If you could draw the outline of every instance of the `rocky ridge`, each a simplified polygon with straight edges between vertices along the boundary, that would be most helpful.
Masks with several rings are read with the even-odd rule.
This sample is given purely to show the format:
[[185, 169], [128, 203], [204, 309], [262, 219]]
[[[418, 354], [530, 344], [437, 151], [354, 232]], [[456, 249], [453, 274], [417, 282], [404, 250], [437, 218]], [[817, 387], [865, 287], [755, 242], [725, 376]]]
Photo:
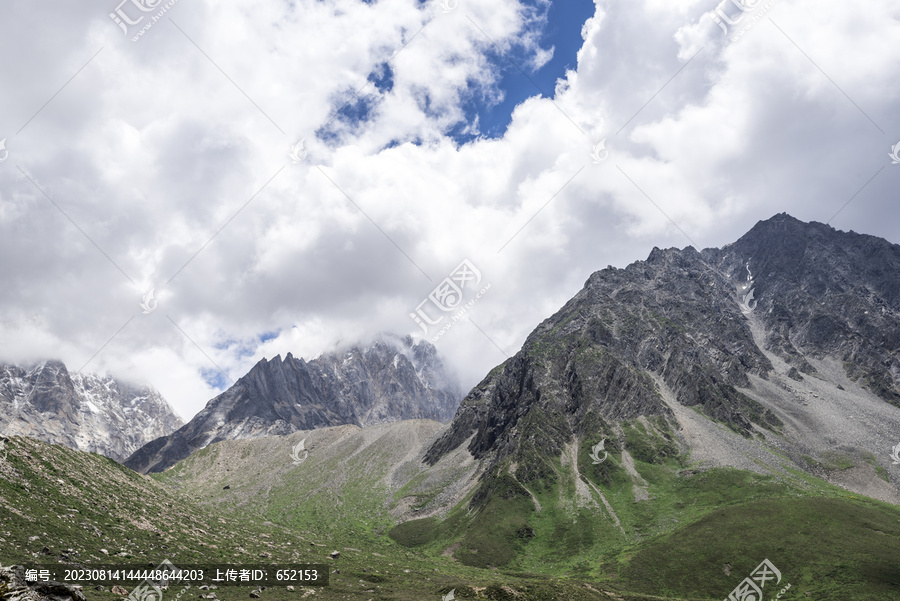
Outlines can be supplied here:
[[703, 251], [703, 258], [740, 285], [739, 295], [753, 294], [753, 317], [759, 320], [764, 332], [762, 347], [773, 352], [804, 374], [817, 375], [808, 358], [834, 357], [844, 364], [847, 375], [887, 402], [900, 408], [900, 246], [874, 236], [838, 231], [824, 224], [803, 222], [781, 213], [757, 225], [732, 245]]
[[383, 335], [369, 344], [322, 355], [308, 362], [292, 355], [259, 362], [230, 388], [215, 398], [186, 425], [171, 435], [154, 440], [139, 450], [126, 461], [126, 465], [142, 473], [161, 471], [214, 442], [288, 434], [297, 431], [349, 424], [361, 427], [407, 419], [449, 420], [463, 395], [454, 381], [447, 373], [433, 345], [425, 341], [414, 342], [411, 337]]

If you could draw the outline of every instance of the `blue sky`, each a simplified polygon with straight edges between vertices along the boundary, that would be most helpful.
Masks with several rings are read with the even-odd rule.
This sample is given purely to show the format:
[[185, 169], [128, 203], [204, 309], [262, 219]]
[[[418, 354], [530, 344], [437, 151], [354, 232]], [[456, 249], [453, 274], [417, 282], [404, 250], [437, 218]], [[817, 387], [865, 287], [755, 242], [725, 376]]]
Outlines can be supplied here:
[[[544, 17], [538, 20], [541, 27], [536, 41], [541, 48], [553, 50], [552, 58], [536, 71], [530, 66], [531, 52], [520, 43], [513, 43], [502, 53], [491, 49], [485, 54], [488, 61], [487, 68], [498, 74], [497, 88], [502, 92], [503, 100], [497, 104], [493, 104], [485, 98], [482, 90], [470, 86], [468, 99], [462, 106], [467, 121], [455, 125], [448, 133], [455, 142], [463, 144], [479, 137], [495, 139], [503, 136], [510, 122], [513, 111], [518, 104], [533, 96], [553, 97], [557, 80], [565, 77], [566, 71], [577, 67], [577, 53], [583, 43], [581, 35], [582, 26], [595, 12], [594, 0], [570, 0], [548, 3], [529, 0], [522, 3]], [[337, 110], [338, 121], [354, 130], [366, 124], [379, 100], [369, 93], [376, 92], [380, 95], [391, 91], [393, 87], [393, 69], [389, 63], [382, 63], [367, 77], [370, 84], [357, 98], [356, 90], [348, 89], [342, 94], [348, 98]], [[331, 142], [338, 142], [334, 131], [338, 124], [333, 122], [316, 133], [321, 139]], [[473, 133], [468, 129], [478, 119], [478, 133]], [[396, 140], [388, 144], [389, 149], [397, 144]], [[426, 113], [432, 107], [425, 105]]]
[[[567, 70], [577, 68], [577, 53], [583, 43], [581, 35], [582, 26], [595, 13], [594, 0], [567, 0], [552, 2], [546, 14], [546, 22], [539, 40], [541, 48], [554, 48], [552, 59], [535, 72], [525, 64], [529, 57], [523, 55], [521, 47], [513, 47], [511, 52], [501, 55], [495, 52], [488, 55], [491, 61], [491, 67], [501, 74], [498, 86], [504, 93], [503, 101], [496, 105], [488, 106], [478, 94], [473, 97], [463, 106], [469, 125], [478, 117], [480, 134], [487, 138], [498, 138], [503, 136], [510, 122], [514, 108], [528, 98], [535, 96], [553, 97], [557, 80], [564, 77]], [[450, 133], [458, 143], [465, 143], [477, 136], [462, 133], [464, 126], [459, 126]], [[533, 1], [524, 4], [535, 5]]]

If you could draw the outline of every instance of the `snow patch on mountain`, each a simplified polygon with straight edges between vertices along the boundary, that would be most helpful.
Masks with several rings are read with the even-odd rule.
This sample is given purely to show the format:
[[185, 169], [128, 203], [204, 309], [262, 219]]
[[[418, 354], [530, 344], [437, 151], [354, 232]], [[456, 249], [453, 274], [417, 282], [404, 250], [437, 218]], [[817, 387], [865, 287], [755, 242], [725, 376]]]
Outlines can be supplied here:
[[120, 461], [151, 440], [171, 433], [183, 425], [183, 421], [155, 389], [122, 382], [109, 375], [70, 373], [61, 361], [44, 361], [34, 366], [0, 364], [0, 432], [7, 436], [23, 435], [85, 451], [98, 453]]

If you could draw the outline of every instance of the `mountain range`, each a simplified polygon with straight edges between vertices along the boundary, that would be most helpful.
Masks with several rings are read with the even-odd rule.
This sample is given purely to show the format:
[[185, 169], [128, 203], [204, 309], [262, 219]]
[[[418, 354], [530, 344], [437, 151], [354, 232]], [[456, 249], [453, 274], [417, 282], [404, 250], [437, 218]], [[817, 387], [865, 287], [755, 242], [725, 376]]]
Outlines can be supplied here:
[[[778, 570], [777, 588], [765, 587], [764, 598], [870, 601], [896, 598], [900, 585], [900, 470], [892, 461], [900, 436], [900, 245], [781, 214], [760, 222], [738, 240], [721, 248], [654, 249], [646, 260], [594, 272], [570, 301], [534, 329], [516, 354], [492, 369], [462, 400], [431, 344], [389, 335], [308, 361], [289, 356], [262, 361], [180, 430], [146, 444], [125, 462], [146, 478], [112, 462], [16, 437], [7, 440], [8, 457], [0, 465], [1, 560], [41, 551], [42, 536], [55, 537], [91, 560], [101, 559], [104, 537], [114, 540], [124, 557], [149, 564], [163, 552], [175, 562], [200, 556], [250, 558], [262, 543], [266, 559], [333, 561], [332, 583], [315, 598], [549, 600], [748, 599], [740, 587], [764, 559]], [[172, 529], [167, 507], [186, 515], [209, 515], [203, 531]], [[93, 507], [97, 494], [114, 512], [109, 516]], [[100, 493], [84, 492], [93, 478]], [[79, 527], [95, 533], [85, 543]]]
[[61, 361], [51, 360], [27, 367], [10, 364], [0, 364], [0, 431], [6, 436], [20, 435], [27, 436], [85, 451], [99, 453], [121, 462], [148, 442], [174, 431], [184, 423], [160, 394], [152, 386], [128, 384], [109, 375], [70, 373]]

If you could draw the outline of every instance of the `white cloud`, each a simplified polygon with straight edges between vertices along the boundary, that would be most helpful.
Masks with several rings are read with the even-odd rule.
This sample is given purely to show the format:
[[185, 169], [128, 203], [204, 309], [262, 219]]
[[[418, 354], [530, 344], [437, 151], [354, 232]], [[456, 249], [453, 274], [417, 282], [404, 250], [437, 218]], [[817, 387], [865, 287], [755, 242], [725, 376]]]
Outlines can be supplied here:
[[[39, 20], [27, 3], [10, 3], [0, 26], [0, 51], [24, 60], [3, 63], [0, 102], [0, 138], [8, 136], [9, 160], [0, 166], [1, 359], [22, 360], [53, 354], [76, 370], [103, 346], [88, 367], [149, 379], [189, 417], [215, 393], [199, 375], [216, 364], [235, 380], [260, 358], [278, 353], [312, 357], [325, 348], [382, 330], [418, 332], [408, 314], [465, 257], [477, 265], [492, 288], [470, 312], [475, 325], [462, 322], [437, 343], [470, 385], [519, 346], [530, 331], [578, 290], [591, 271], [645, 257], [651, 246], [686, 246], [681, 229], [700, 246], [724, 244], [777, 211], [826, 222], [884, 164], [889, 147], [899, 139], [900, 61], [890, 47], [900, 32], [897, 8], [885, 0], [868, 0], [861, 5], [779, 1], [737, 41], [727, 42], [706, 15], [716, 7], [712, 2], [596, 2], [596, 15], [585, 24], [577, 67], [558, 83], [553, 99], [533, 97], [518, 105], [504, 137], [459, 144], [447, 137], [449, 127], [462, 125], [467, 98], [495, 104], [503, 94], [490, 49], [523, 52], [532, 68], [545, 64], [555, 49], [539, 42], [547, 4], [530, 9], [512, 0], [462, 0], [450, 14], [413, 0], [306, 2], [290, 4], [262, 1], [251, 5], [180, 2], [137, 43], [130, 42], [107, 16], [114, 6], [68, 4]], [[885, 169], [838, 217], [834, 226], [896, 238], [897, 215], [889, 206], [900, 169]], [[18, 134], [14, 133], [102, 46], [100, 53]], [[144, 316], [137, 304], [150, 286], [158, 289], [159, 309]], [[369, 111], [365, 122], [330, 118], [348, 104]], [[303, 137], [309, 154], [305, 164], [293, 164], [287, 153]], [[604, 137], [610, 158], [595, 166], [588, 153]], [[367, 80], [373, 73], [394, 83], [382, 92]], [[275, 330], [280, 336], [259, 345], [259, 335]], [[52, 197], [55, 207], [21, 172]]]

